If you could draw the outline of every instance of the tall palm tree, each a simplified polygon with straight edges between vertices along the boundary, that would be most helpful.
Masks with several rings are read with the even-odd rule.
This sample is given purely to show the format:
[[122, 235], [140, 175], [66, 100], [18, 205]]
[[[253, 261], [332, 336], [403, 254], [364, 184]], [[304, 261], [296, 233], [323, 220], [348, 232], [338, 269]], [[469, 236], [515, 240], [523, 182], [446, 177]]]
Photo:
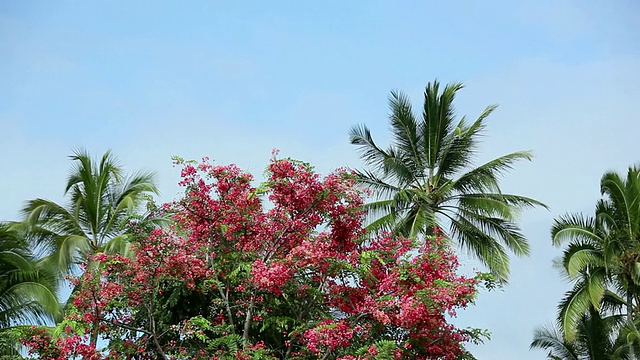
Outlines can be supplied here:
[[613, 172], [605, 173], [601, 180], [601, 192], [604, 197], [596, 203], [595, 217], [586, 217], [581, 214], [572, 214], [564, 215], [555, 220], [551, 232], [554, 245], [559, 246], [566, 244], [561, 267], [569, 279], [574, 280], [574, 287], [560, 304], [560, 322], [565, 334], [571, 339], [575, 331], [576, 324], [589, 307], [611, 306], [625, 308], [625, 315], [629, 322], [637, 317], [640, 304], [640, 170], [636, 167], [630, 167], [626, 179]]
[[370, 214], [374, 219], [367, 227], [373, 231], [385, 229], [413, 238], [430, 233], [433, 228], [449, 224], [447, 235], [456, 240], [486, 265], [499, 281], [506, 281], [509, 273], [509, 261], [505, 247], [520, 256], [529, 254], [529, 245], [515, 222], [517, 214], [521, 208], [546, 205], [530, 198], [501, 193], [498, 179], [518, 161], [531, 159], [531, 153], [526, 151], [515, 152], [497, 158], [479, 166], [473, 166], [473, 158], [478, 150], [478, 142], [485, 127], [485, 120], [497, 106], [488, 106], [474, 122], [468, 122], [465, 117], [456, 120], [453, 103], [457, 92], [464, 87], [461, 83], [447, 84], [442, 90], [437, 80], [427, 85], [424, 95], [424, 103], [421, 117], [415, 116], [408, 97], [400, 92], [392, 91], [390, 98], [390, 125], [393, 137], [391, 145], [385, 150], [375, 143], [368, 128], [363, 125], [354, 126], [350, 132], [350, 142], [358, 147], [367, 170], [357, 171], [361, 182], [375, 193], [375, 200], [367, 205]]
[[25, 219], [23, 225], [38, 251], [44, 252], [49, 263], [63, 273], [72, 273], [78, 264], [86, 261], [88, 256], [99, 252], [114, 253], [123, 253], [127, 251], [129, 234], [125, 231], [125, 222], [135, 214], [142, 200], [153, 194], [158, 194], [154, 173], [137, 173], [127, 178], [122, 172], [122, 168], [108, 150], [97, 163], [85, 150], [77, 150], [70, 158], [75, 162], [67, 182], [65, 193], [69, 198], [68, 206], [64, 206], [45, 199], [37, 199], [29, 201], [23, 211]]
[[17, 356], [16, 340], [10, 331], [15, 326], [34, 324], [41, 324], [60, 319], [62, 313], [57, 296], [57, 277], [41, 265], [33, 256], [23, 238], [19, 237], [18, 233], [11, 230], [7, 224], [0, 224], [0, 358], [4, 356]]

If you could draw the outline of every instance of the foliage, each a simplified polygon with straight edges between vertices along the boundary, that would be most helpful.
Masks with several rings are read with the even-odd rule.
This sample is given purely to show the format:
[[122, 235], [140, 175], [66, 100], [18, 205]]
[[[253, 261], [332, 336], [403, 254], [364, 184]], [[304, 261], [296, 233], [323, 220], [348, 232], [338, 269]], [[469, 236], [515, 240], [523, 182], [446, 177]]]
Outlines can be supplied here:
[[640, 351], [639, 313], [640, 295], [640, 169], [631, 166], [625, 178], [613, 172], [605, 173], [601, 180], [601, 191], [603, 198], [597, 202], [594, 216], [590, 217], [582, 214], [566, 214], [556, 219], [551, 230], [554, 246], [564, 245], [564, 252], [557, 265], [563, 276], [571, 281], [572, 287], [558, 305], [558, 330], [545, 328], [536, 330], [532, 346], [550, 350], [549, 359], [636, 359]]
[[548, 359], [555, 360], [635, 360], [640, 352], [640, 333], [637, 328], [637, 321], [629, 323], [625, 315], [619, 314], [604, 315], [592, 307], [580, 319], [571, 340], [564, 334], [561, 325], [558, 329], [546, 327], [535, 329], [534, 339], [530, 347], [548, 350]]
[[531, 159], [531, 153], [524, 151], [511, 153], [497, 158], [479, 166], [473, 166], [473, 159], [478, 150], [478, 143], [485, 127], [485, 120], [497, 106], [488, 106], [474, 122], [468, 122], [466, 118], [456, 120], [453, 102], [456, 94], [464, 85], [457, 83], [446, 85], [443, 90], [437, 81], [427, 85], [424, 95], [424, 104], [421, 118], [415, 117], [409, 98], [401, 92], [392, 92], [389, 100], [391, 113], [389, 117], [392, 139], [391, 145], [385, 150], [375, 143], [368, 128], [363, 125], [352, 127], [350, 134], [351, 143], [358, 146], [367, 170], [357, 172], [359, 181], [374, 192], [375, 200], [366, 205], [373, 220], [367, 227], [371, 230], [385, 229], [410, 238], [415, 238], [421, 235], [431, 235], [431, 229], [449, 224], [447, 234], [485, 264], [499, 281], [506, 282], [509, 272], [509, 261], [505, 248], [520, 256], [529, 254], [529, 246], [515, 221], [521, 209], [534, 206], [546, 206], [535, 200], [521, 196], [502, 193], [499, 183], [500, 177], [518, 161]]
[[564, 275], [572, 281], [573, 287], [559, 305], [559, 321], [568, 340], [573, 339], [578, 322], [590, 307], [601, 310], [617, 313], [624, 308], [629, 322], [636, 318], [640, 304], [640, 169], [631, 166], [625, 178], [613, 172], [605, 173], [601, 180], [601, 190], [603, 198], [597, 202], [594, 217], [587, 217], [581, 214], [567, 214], [556, 219], [552, 229], [553, 243], [558, 246], [566, 243], [560, 266]]
[[122, 167], [109, 151], [104, 154], [98, 162], [85, 151], [79, 149], [70, 158], [75, 162], [68, 179], [64, 194], [68, 196], [68, 205], [64, 206], [45, 199], [36, 199], [29, 201], [23, 210], [25, 221], [21, 224], [25, 233], [38, 251], [46, 255], [45, 260], [51, 268], [58, 269], [61, 274], [70, 274], [91, 255], [99, 252], [114, 253], [126, 253], [128, 236], [124, 226], [147, 196], [158, 193], [153, 174], [140, 172], [128, 177], [123, 174]]
[[61, 318], [62, 314], [57, 297], [57, 284], [56, 277], [44, 268], [36, 261], [31, 253], [25, 240], [21, 237], [6, 224], [0, 224], [0, 359], [4, 356], [17, 356], [15, 346], [17, 342], [15, 333], [12, 329], [16, 326], [24, 324], [43, 324]]
[[[34, 355], [55, 359], [83, 357], [87, 359], [395, 359], [446, 359], [469, 358], [462, 345], [482, 332], [456, 328], [446, 320], [474, 300], [476, 280], [456, 275], [457, 261], [442, 235], [436, 232], [422, 243], [387, 233], [372, 237], [364, 236], [362, 202], [353, 174], [340, 170], [322, 178], [307, 164], [292, 160], [274, 158], [268, 166], [267, 181], [256, 187], [251, 186], [252, 176], [233, 166], [214, 166], [205, 160], [198, 164], [177, 160], [182, 167], [180, 184], [186, 188], [184, 197], [157, 210], [172, 217], [173, 225], [166, 228], [153, 227], [148, 223], [137, 226], [132, 244], [133, 258], [115, 254], [96, 253], [89, 261], [99, 265], [88, 269], [79, 280], [84, 284], [73, 302], [74, 309], [52, 334], [33, 328], [24, 341]], [[107, 346], [99, 351], [87, 340], [89, 329], [98, 328]]]

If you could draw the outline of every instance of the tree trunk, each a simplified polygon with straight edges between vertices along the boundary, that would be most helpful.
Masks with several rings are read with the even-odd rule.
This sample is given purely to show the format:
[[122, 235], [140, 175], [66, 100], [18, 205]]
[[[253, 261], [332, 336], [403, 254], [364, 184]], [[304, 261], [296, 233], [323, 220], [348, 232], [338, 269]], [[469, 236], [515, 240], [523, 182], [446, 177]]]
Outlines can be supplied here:
[[97, 348], [98, 332], [97, 328], [98, 324], [97, 323], [93, 325], [91, 330], [90, 345], [95, 348]]
[[628, 285], [626, 297], [627, 316], [627, 320], [630, 324], [633, 321], [634, 315], [633, 299], [634, 289], [633, 280], [629, 278], [628, 281]]

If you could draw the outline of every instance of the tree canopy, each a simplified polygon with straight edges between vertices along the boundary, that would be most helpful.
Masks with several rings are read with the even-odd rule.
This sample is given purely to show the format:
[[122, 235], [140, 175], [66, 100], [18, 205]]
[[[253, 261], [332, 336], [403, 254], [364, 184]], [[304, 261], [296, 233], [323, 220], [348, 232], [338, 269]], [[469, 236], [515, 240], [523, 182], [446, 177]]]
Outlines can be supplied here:
[[[457, 261], [442, 235], [435, 233], [430, 242], [420, 242], [388, 233], [364, 238], [362, 198], [352, 174], [340, 170], [321, 178], [309, 165], [295, 160], [274, 158], [268, 168], [268, 180], [258, 186], [251, 185], [253, 177], [234, 166], [215, 166], [209, 163], [183, 163], [181, 185], [185, 187], [185, 196], [158, 208], [175, 222], [168, 229], [144, 224], [132, 240], [133, 258], [116, 254], [96, 253], [90, 260], [100, 264], [78, 278], [84, 285], [73, 302], [73, 309], [52, 334], [39, 329], [31, 330], [25, 344], [39, 357], [68, 358], [115, 359], [133, 357], [137, 359], [314, 359], [323, 358], [346, 359], [401, 358], [428, 359], [457, 359], [467, 355], [463, 343], [478, 339], [479, 330], [455, 328], [447, 318], [474, 301], [477, 280], [456, 274]], [[102, 350], [88, 343], [87, 332], [96, 326], [107, 343]]]

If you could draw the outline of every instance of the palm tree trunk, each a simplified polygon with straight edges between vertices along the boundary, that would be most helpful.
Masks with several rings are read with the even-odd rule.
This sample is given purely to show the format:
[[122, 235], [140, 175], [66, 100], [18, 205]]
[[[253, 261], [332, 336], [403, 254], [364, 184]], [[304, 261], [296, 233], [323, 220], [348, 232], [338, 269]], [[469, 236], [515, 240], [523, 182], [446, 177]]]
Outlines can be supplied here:
[[630, 324], [632, 322], [634, 317], [633, 296], [635, 290], [634, 288], [632, 279], [628, 279], [628, 285], [626, 297], [627, 316], [627, 320]]
[[92, 327], [91, 331], [90, 344], [93, 348], [96, 348], [97, 346], [98, 334], [97, 328], [97, 324], [94, 324]]

